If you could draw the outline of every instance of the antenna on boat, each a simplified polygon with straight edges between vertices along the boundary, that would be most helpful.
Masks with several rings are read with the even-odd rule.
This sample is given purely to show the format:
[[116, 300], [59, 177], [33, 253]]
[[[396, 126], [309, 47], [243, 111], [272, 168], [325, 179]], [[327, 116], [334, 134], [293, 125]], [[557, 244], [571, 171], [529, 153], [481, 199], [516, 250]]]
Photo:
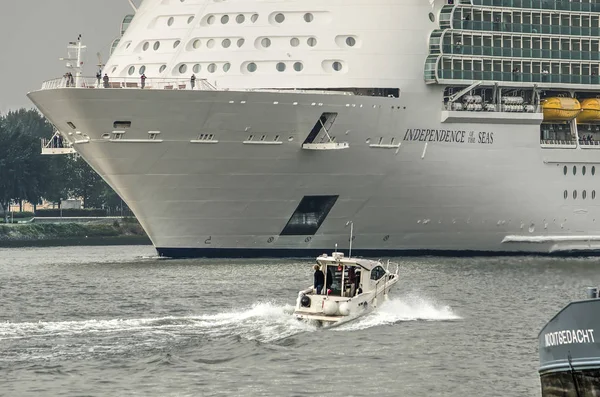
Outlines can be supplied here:
[[[68, 49], [68, 58], [59, 58], [59, 60], [67, 62], [66, 67], [75, 71], [75, 87], [79, 87], [81, 85], [79, 83], [82, 76], [82, 71], [83, 63], [82, 56], [83, 52], [87, 47], [81, 43], [81, 34], [79, 34], [76, 41], [69, 42]], [[76, 51], [74, 55], [72, 51]]]
[[353, 235], [353, 221], [347, 221], [346, 224], [346, 226], [350, 225], [350, 236], [349, 253], [349, 258], [351, 258], [352, 245]]

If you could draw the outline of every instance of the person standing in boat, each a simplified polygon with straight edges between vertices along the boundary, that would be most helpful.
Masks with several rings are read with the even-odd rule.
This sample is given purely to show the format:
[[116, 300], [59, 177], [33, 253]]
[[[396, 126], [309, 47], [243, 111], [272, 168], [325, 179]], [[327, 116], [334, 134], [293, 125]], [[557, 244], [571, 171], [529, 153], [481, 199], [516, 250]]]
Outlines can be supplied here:
[[324, 273], [320, 270], [320, 266], [316, 263], [313, 267], [314, 271], [315, 269], [314, 276], [314, 287], [316, 291], [316, 294], [321, 294], [324, 284], [325, 280]]

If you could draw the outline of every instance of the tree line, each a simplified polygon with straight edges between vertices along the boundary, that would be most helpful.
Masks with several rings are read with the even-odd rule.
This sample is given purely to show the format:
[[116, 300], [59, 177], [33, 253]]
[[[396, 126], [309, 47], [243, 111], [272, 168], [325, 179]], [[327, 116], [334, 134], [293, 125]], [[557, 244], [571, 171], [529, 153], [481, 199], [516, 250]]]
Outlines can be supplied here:
[[0, 116], [0, 212], [4, 213], [5, 223], [8, 211], [2, 209], [8, 209], [11, 202], [22, 203], [27, 200], [35, 206], [46, 200], [60, 205], [61, 200], [69, 198], [82, 198], [84, 208], [106, 208], [113, 211], [123, 205], [121, 199], [87, 163], [76, 154], [62, 155], [41, 155], [41, 138], [52, 138], [55, 128], [36, 110], [19, 109]]

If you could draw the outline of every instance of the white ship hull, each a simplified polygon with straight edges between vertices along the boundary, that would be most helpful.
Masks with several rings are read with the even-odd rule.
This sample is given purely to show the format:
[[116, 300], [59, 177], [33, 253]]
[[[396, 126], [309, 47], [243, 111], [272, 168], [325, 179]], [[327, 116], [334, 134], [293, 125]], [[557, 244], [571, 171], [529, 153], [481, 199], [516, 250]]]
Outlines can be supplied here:
[[[355, 221], [354, 253], [359, 255], [436, 254], [553, 254], [592, 253], [600, 248], [600, 196], [592, 199], [600, 189], [600, 149], [541, 149], [540, 144], [540, 114], [493, 114], [498, 120], [452, 119], [452, 114], [440, 111], [441, 87], [433, 87], [423, 92], [392, 98], [319, 93], [285, 92], [95, 89], [49, 89], [28, 94], [33, 102], [73, 144], [75, 148], [126, 202], [143, 226], [160, 254], [168, 256], [248, 257], [309, 256], [348, 246], [346, 220]], [[338, 195], [336, 202], [316, 232], [310, 235], [281, 235], [303, 196]], [[303, 150], [303, 141], [323, 112], [336, 112], [335, 126], [330, 132], [337, 142], [348, 142], [347, 150]], [[113, 139], [114, 121], [131, 121], [131, 128], [119, 139]], [[218, 143], [195, 142], [202, 132]], [[161, 131], [157, 140], [148, 139], [149, 131]], [[444, 131], [458, 131], [449, 139]]]

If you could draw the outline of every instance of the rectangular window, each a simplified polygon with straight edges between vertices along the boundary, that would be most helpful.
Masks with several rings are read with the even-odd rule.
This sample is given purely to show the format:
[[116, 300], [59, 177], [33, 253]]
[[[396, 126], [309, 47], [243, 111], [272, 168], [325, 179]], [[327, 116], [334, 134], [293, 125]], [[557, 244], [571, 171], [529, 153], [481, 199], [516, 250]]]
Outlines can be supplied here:
[[311, 236], [315, 234], [336, 202], [339, 196], [307, 196], [303, 197], [298, 206], [290, 218], [280, 235], [302, 235]]
[[67, 123], [69, 126], [70, 127], [73, 129], [76, 129], [76, 127], [72, 122], [68, 121]]
[[120, 128], [130, 128], [131, 126], [131, 121], [115, 121], [113, 125], [113, 126], [115, 129]]

